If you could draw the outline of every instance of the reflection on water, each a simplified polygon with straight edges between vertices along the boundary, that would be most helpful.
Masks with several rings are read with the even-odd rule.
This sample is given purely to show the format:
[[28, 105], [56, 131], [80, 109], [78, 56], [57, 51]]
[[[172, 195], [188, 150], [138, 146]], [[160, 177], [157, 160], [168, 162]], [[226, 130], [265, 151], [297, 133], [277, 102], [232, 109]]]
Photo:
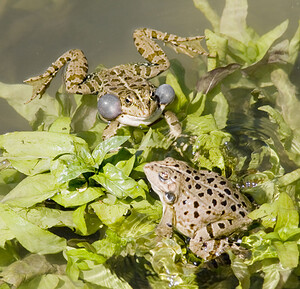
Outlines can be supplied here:
[[[227, 144], [228, 153], [236, 157], [245, 157], [247, 158], [242, 168], [239, 168], [239, 175], [247, 174], [248, 167], [251, 160], [251, 154], [260, 153], [264, 147], [269, 146], [270, 138], [274, 144], [274, 147], [280, 158], [280, 163], [287, 173], [297, 169], [295, 163], [290, 160], [283, 147], [276, 132], [277, 126], [270, 122], [269, 118], [264, 113], [260, 112], [255, 116], [251, 115], [247, 115], [237, 112], [230, 114], [226, 129], [233, 137], [233, 141]], [[260, 166], [260, 171], [264, 171], [270, 169], [270, 156], [267, 156]]]

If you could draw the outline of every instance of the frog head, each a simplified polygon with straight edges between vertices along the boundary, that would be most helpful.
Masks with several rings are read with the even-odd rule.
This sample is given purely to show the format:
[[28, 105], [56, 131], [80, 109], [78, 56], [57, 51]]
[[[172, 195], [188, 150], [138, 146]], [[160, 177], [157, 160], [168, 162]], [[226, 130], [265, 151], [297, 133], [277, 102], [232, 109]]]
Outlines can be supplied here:
[[116, 120], [121, 124], [133, 126], [138, 126], [142, 124], [149, 125], [158, 119], [167, 105], [172, 102], [175, 96], [175, 93], [173, 89], [170, 85], [166, 84], [161, 85], [157, 88], [150, 82], [140, 77], [136, 77], [135, 80], [131, 79], [131, 81], [125, 78], [119, 81], [118, 85], [111, 86], [111, 85], [104, 88], [102, 94], [99, 98], [98, 103], [98, 110], [101, 117], [107, 121]]

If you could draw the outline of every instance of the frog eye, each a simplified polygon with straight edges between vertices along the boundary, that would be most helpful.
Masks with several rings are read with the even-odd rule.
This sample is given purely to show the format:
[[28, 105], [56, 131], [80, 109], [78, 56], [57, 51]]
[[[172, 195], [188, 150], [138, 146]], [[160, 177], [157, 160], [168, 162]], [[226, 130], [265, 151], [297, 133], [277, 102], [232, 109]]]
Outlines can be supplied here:
[[171, 103], [174, 99], [175, 98], [175, 94], [174, 90], [171, 85], [165, 84], [161, 84], [156, 90], [155, 94], [158, 98], [160, 103], [163, 104], [167, 104]]
[[171, 192], [166, 192], [165, 194], [165, 198], [167, 203], [172, 204], [175, 202], [176, 198], [175, 194]]
[[159, 175], [159, 180], [163, 182], [166, 182], [164, 181], [168, 180], [169, 177], [167, 173], [165, 172], [160, 172]]
[[110, 120], [114, 119], [122, 113], [121, 107], [121, 103], [118, 97], [112, 94], [105, 94], [99, 98], [97, 106], [99, 114], [105, 119]]
[[128, 95], [125, 99], [125, 103], [128, 105], [131, 105], [133, 102], [132, 98], [129, 96]]

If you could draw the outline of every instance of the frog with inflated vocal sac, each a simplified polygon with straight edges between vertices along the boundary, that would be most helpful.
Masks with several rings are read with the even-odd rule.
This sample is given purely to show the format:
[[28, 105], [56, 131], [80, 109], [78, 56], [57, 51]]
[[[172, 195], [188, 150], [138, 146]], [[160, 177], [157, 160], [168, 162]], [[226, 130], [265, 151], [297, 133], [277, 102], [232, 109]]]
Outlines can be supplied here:
[[169, 157], [164, 160], [151, 162], [144, 166], [144, 171], [153, 189], [158, 195], [163, 205], [163, 215], [160, 223], [157, 228], [157, 234], [162, 237], [171, 237], [174, 228], [184, 235], [190, 238], [189, 246], [192, 252], [205, 260], [211, 259], [224, 253], [230, 246], [228, 240], [228, 236], [239, 231], [246, 230], [248, 225], [253, 221], [247, 216], [250, 211], [252, 206], [249, 200], [242, 194], [225, 178], [214, 172], [203, 170], [196, 170], [184, 162]]
[[157, 88], [148, 80], [156, 76], [169, 68], [170, 63], [165, 53], [157, 43], [152, 39], [158, 39], [169, 45], [177, 52], [183, 53], [191, 57], [201, 54], [208, 55], [200, 45], [199, 40], [203, 39], [203, 36], [189, 37], [178, 37], [178, 36], [151, 29], [144, 28], [135, 30], [133, 34], [134, 42], [138, 52], [149, 62], [141, 63], [119, 65], [109, 69], [101, 69], [100, 71], [88, 74], [88, 66], [87, 61], [82, 51], [77, 49], [69, 50], [56, 60], [42, 75], [25, 80], [26, 83], [33, 85], [33, 94], [29, 102], [38, 96], [41, 97], [60, 68], [67, 64], [65, 79], [66, 89], [68, 93], [87, 94], [96, 94], [98, 97], [98, 111], [101, 118], [109, 123], [103, 133], [103, 138], [106, 139], [116, 134], [117, 129], [122, 125], [138, 126], [143, 124], [150, 125], [163, 115], [170, 128], [170, 136], [175, 139], [181, 135], [181, 126], [175, 114], [170, 111], [164, 111], [165, 107], [172, 102], [175, 96], [174, 90], [170, 85], [166, 84], [161, 85]]

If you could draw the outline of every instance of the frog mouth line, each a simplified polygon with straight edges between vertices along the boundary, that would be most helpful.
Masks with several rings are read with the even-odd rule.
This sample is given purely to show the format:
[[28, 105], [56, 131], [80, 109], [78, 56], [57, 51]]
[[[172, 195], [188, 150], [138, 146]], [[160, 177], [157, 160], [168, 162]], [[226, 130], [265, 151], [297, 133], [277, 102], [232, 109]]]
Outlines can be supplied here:
[[162, 116], [163, 108], [159, 107], [158, 107], [154, 113], [147, 117], [140, 117], [129, 115], [121, 115], [117, 118], [116, 119], [118, 122], [124, 125], [134, 126], [136, 127], [143, 124], [144, 125], [150, 125]]

